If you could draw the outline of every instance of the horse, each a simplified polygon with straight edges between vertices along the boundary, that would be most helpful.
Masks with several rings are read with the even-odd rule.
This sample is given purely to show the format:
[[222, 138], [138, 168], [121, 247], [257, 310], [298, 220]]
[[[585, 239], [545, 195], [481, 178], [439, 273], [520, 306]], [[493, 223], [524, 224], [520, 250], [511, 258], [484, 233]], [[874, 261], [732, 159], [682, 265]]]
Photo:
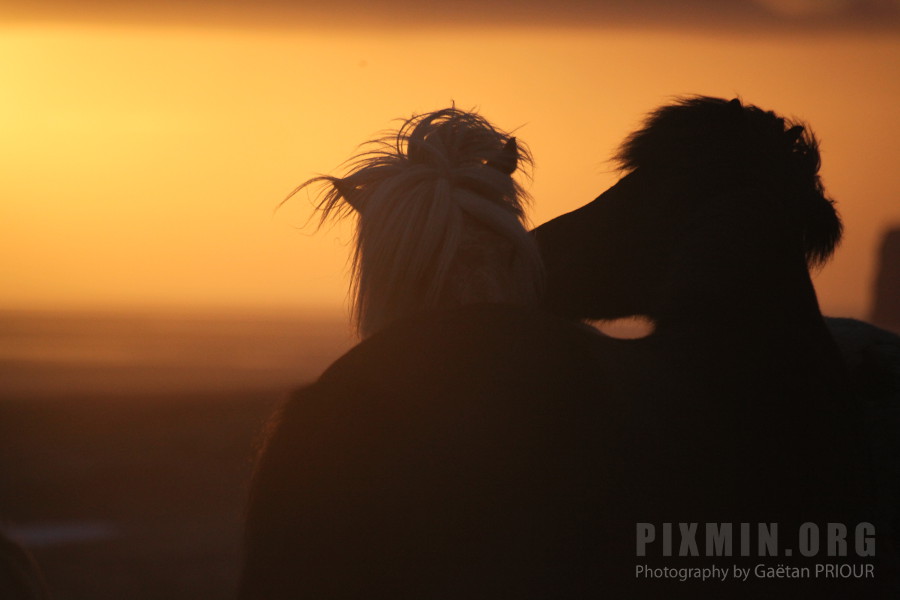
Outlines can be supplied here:
[[863, 429], [872, 470], [873, 491], [871, 512], [873, 521], [879, 526], [879, 542], [887, 574], [892, 580], [895, 594], [900, 591], [900, 434], [900, 340], [900, 336], [866, 322], [855, 319], [826, 317], [826, 323], [840, 350], [843, 360], [849, 371], [851, 384], [863, 412]]
[[[826, 196], [819, 174], [821, 162], [817, 139], [807, 125], [736, 100], [698, 96], [679, 99], [652, 112], [642, 127], [627, 138], [616, 156], [623, 177], [591, 203], [539, 226], [534, 232], [544, 258], [547, 285], [544, 306], [552, 312], [574, 319], [614, 319], [637, 315], [652, 320], [655, 329], [647, 338], [630, 341], [636, 347], [655, 348], [661, 358], [680, 365], [685, 376], [703, 382], [700, 396], [719, 395], [723, 410], [742, 423], [731, 432], [744, 440], [734, 446], [758, 449], [756, 457], [744, 452], [740, 465], [751, 484], [766, 489], [779, 485], [810, 501], [821, 492], [821, 513], [797, 503], [791, 519], [827, 519], [846, 523], [874, 517], [866, 508], [871, 483], [865, 475], [864, 408], [854, 390], [860, 387], [832, 336], [837, 327], [823, 319], [809, 272], [828, 260], [842, 236], [842, 223], [831, 199]], [[768, 475], [765, 465], [781, 465]]]
[[298, 186], [323, 185], [318, 205], [324, 219], [358, 216], [352, 274], [353, 317], [363, 340], [312, 384], [295, 391], [273, 419], [253, 477], [247, 512], [240, 598], [412, 598], [583, 597], [594, 554], [588, 550], [599, 472], [577, 459], [597, 431], [586, 425], [597, 421], [593, 380], [604, 371], [595, 368], [594, 335], [588, 329], [537, 310], [544, 276], [538, 249], [523, 220], [526, 195], [512, 175], [531, 161], [526, 146], [476, 114], [451, 108], [410, 118], [395, 132], [378, 139], [350, 163], [350, 172], [341, 177], [320, 176]]
[[[807, 267], [825, 262], [841, 236], [842, 224], [818, 177], [819, 159], [816, 138], [806, 127], [736, 100], [694, 97], [665, 106], [652, 113], [644, 127], [627, 138], [616, 158], [625, 177], [594, 201], [535, 229], [547, 272], [546, 308], [573, 318], [606, 319], [640, 314], [652, 318], [659, 333], [693, 331], [705, 338], [732, 326], [761, 335], [789, 331], [824, 346], [823, 352], [837, 353], [826, 336]], [[771, 324], [755, 330], [757, 321]]]
[[366, 336], [397, 319], [421, 312], [478, 302], [538, 303], [542, 282], [542, 263], [537, 247], [525, 228], [524, 211], [530, 197], [511, 175], [532, 165], [528, 147], [496, 128], [478, 114], [451, 108], [413, 117], [403, 123], [401, 127], [363, 145], [364, 151], [348, 161], [352, 171], [343, 177], [321, 176], [309, 180], [292, 191], [288, 199], [311, 185], [326, 184], [317, 206], [323, 221], [358, 215], [351, 275], [352, 313], [360, 334]]
[[[789, 393], [775, 384], [753, 385], [737, 396], [728, 394], [741, 370], [725, 363], [696, 365], [697, 350], [674, 355], [667, 326], [645, 340], [610, 339], [566, 316], [553, 315], [537, 306], [544, 273], [512, 199], [521, 197], [511, 179], [522, 147], [484, 122], [453, 110], [412, 119], [390, 143], [362, 160], [350, 175], [313, 179], [327, 187], [319, 206], [327, 215], [359, 215], [354, 277], [354, 315], [364, 340], [329, 367], [317, 381], [293, 393], [272, 422], [253, 477], [246, 521], [241, 599], [301, 597], [423, 599], [515, 597], [525, 599], [647, 596], [696, 597], [711, 593], [707, 583], [636, 578], [635, 566], [692, 568], [697, 560], [689, 555], [667, 556], [664, 543], [638, 554], [635, 533], [674, 524], [779, 522], [786, 530], [798, 516], [831, 518], [836, 507], [829, 489], [843, 475], [807, 465], [823, 448], [796, 444], [794, 426], [826, 437], [835, 434], [828, 418], [799, 421], [784, 401]], [[439, 192], [445, 201], [461, 196], [505, 210], [504, 225], [465, 214], [457, 240], [489, 241], [490, 250], [449, 243], [447, 254], [420, 240], [452, 226], [426, 224], [456, 210], [434, 200]], [[728, 585], [729, 597], [792, 597], [816, 584], [752, 581]], [[751, 410], [752, 399], [784, 417], [772, 424]], [[366, 218], [392, 209], [422, 216], [380, 215], [378, 227], [367, 229]], [[411, 248], [429, 248], [424, 255], [443, 267], [422, 268]], [[759, 364], [757, 378], [778, 379], [777, 365]], [[376, 296], [406, 290], [383, 304]], [[756, 555], [731, 559], [731, 563], [758, 561]], [[831, 581], [820, 592], [841, 590]], [[446, 277], [437, 284], [424, 275]], [[381, 284], [389, 274], [398, 283]]]

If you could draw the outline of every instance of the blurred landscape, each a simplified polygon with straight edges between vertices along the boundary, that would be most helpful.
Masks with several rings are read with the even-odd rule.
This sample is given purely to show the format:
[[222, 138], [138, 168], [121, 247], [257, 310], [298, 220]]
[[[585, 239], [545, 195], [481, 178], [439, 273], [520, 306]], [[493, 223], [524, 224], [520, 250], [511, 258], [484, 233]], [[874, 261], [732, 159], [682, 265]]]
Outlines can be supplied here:
[[[53, 598], [60, 600], [232, 598], [239, 574], [242, 513], [254, 459], [266, 420], [288, 390], [314, 379], [356, 341], [345, 313], [311, 311], [305, 314], [183, 312], [179, 313], [0, 311], [0, 529], [31, 551], [46, 576]], [[653, 324], [641, 318], [592, 323], [612, 337], [633, 338], [650, 334]], [[881, 304], [894, 308], [884, 314], [898, 319], [894, 288], [883, 287]], [[879, 323], [900, 332], [896, 321]], [[882, 280], [893, 282], [896, 278], [883, 272]]]
[[[312, 379], [356, 341], [339, 301], [346, 296], [349, 222], [315, 232], [311, 197], [300, 195], [273, 214], [280, 200], [306, 178], [336, 170], [361, 142], [399, 117], [450, 105], [474, 108], [530, 145], [537, 164], [526, 186], [536, 200], [529, 215], [535, 225], [577, 208], [614, 183], [618, 176], [607, 159], [647, 112], [683, 93], [733, 97], [810, 122], [823, 144], [823, 178], [843, 217], [846, 235], [833, 261], [814, 279], [825, 314], [866, 318], [900, 332], [900, 170], [895, 168], [900, 132], [900, 4], [894, 0], [751, 0], [511, 2], [446, 4], [423, 0], [308, 2], [50, 0], [6, 3], [0, 14], [3, 90], [1, 97], [0, 253], [6, 258], [0, 274], [0, 528], [35, 554], [56, 600], [233, 598], [237, 576], [242, 508], [261, 428], [286, 391]], [[643, 335], [647, 323], [596, 324], [617, 338]], [[288, 306], [306, 312], [277, 312], [261, 308]], [[144, 306], [221, 308], [148, 310]]]
[[241, 517], [253, 459], [263, 423], [287, 390], [315, 377], [353, 342], [345, 315], [244, 315], [32, 313], [0, 313], [0, 520], [4, 531], [31, 551], [42, 568], [54, 599], [131, 599], [228, 598], [234, 595], [238, 572]]

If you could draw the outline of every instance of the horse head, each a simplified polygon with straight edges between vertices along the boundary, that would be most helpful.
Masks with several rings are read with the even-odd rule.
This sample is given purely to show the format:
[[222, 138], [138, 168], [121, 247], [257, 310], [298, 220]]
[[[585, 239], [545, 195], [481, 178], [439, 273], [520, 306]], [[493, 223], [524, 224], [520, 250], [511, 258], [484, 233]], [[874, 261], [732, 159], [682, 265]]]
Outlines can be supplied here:
[[623, 144], [616, 158], [625, 177], [589, 204], [538, 227], [535, 232], [545, 262], [547, 287], [545, 303], [551, 310], [576, 318], [612, 318], [642, 314], [659, 321], [721, 313], [727, 309], [735, 316], [774, 297], [784, 306], [784, 293], [802, 297], [805, 311], [815, 300], [808, 274], [809, 268], [827, 261], [841, 236], [841, 224], [832, 202], [826, 197], [818, 174], [820, 159], [815, 135], [804, 125], [740, 101], [694, 96], [657, 109]]
[[524, 227], [524, 204], [528, 196], [512, 175], [531, 161], [527, 148], [474, 113], [451, 108], [409, 118], [397, 131], [363, 145], [367, 149], [350, 161], [350, 171], [342, 177], [323, 176], [307, 181], [293, 193], [312, 183], [325, 183], [318, 206], [324, 219], [352, 215], [358, 216], [352, 282], [354, 313], [360, 332], [367, 335], [396, 320], [426, 310], [478, 302], [508, 302], [536, 305], [542, 281], [542, 266], [537, 246]]

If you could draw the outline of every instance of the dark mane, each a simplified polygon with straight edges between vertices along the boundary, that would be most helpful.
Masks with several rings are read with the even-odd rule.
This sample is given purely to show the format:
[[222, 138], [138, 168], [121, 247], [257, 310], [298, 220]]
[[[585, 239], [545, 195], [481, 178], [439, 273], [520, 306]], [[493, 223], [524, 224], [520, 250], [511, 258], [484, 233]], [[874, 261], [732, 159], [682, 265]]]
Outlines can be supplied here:
[[752, 105], [743, 105], [739, 99], [728, 100], [702, 96], [684, 97], [649, 114], [643, 126], [626, 139], [615, 157], [622, 171], [631, 172], [639, 170], [675, 180], [701, 181], [707, 189], [733, 189], [737, 187], [754, 187], [767, 191], [777, 190], [781, 206], [802, 238], [803, 250], [809, 266], [821, 265], [829, 259], [842, 236], [842, 224], [831, 200], [825, 196], [819, 175], [820, 161], [819, 144], [814, 134], [804, 123], [782, 117]]

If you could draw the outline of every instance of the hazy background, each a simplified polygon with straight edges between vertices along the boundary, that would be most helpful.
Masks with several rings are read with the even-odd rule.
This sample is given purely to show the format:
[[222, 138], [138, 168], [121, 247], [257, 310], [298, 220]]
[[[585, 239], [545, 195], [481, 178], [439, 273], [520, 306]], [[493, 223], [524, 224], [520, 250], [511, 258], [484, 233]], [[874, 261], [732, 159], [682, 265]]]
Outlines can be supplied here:
[[318, 173], [332, 173], [364, 141], [402, 117], [447, 106], [474, 108], [529, 143], [535, 157], [532, 221], [536, 225], [593, 199], [617, 179], [606, 159], [648, 111], [680, 94], [741, 95], [745, 101], [807, 120], [822, 140], [824, 181], [844, 216], [847, 236], [835, 259], [815, 280], [827, 313], [860, 316], [868, 314], [875, 253], [886, 228], [900, 224], [900, 121], [900, 2], [893, 0], [492, 1], [457, 0], [447, 4], [424, 0], [298, 2], [53, 0], [0, 2], [0, 529], [32, 551], [56, 600], [179, 600], [234, 597], [246, 490], [264, 423], [287, 389], [314, 378], [355, 341], [345, 315], [350, 224], [315, 232], [309, 199], [302, 193], [276, 213], [274, 208], [297, 184]]
[[616, 180], [606, 160], [647, 111], [679, 94], [740, 95], [745, 101], [807, 120], [822, 140], [824, 181], [845, 219], [847, 236], [835, 260], [815, 279], [826, 313], [865, 316], [874, 272], [873, 255], [885, 228], [900, 221], [899, 141], [900, 43], [897, 1], [802, 0], [651, 2], [455, 2], [447, 4], [393, 0], [373, 8], [363, 1], [339, 0], [331, 2], [86, 2], [0, 3], [0, 252], [0, 308], [276, 308], [281, 309], [338, 308], [345, 303], [349, 226], [313, 233], [309, 200], [302, 194], [276, 214], [274, 208], [298, 183], [318, 173], [331, 173], [366, 139], [392, 124], [392, 119], [446, 106], [473, 107], [529, 143], [535, 156], [532, 221], [534, 225], [588, 202]]

